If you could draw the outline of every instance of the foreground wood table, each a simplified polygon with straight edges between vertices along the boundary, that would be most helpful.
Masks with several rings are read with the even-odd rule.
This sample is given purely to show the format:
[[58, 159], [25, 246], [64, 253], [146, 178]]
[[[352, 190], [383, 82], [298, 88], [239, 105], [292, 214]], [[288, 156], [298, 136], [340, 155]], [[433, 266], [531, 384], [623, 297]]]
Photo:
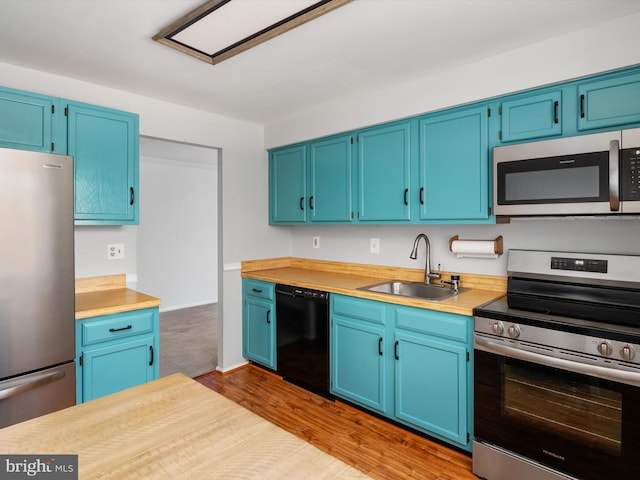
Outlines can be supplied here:
[[363, 479], [369, 477], [276, 426], [182, 374], [175, 374], [146, 384], [12, 426], [0, 430], [0, 451], [4, 454], [78, 454], [80, 479], [233, 479]]

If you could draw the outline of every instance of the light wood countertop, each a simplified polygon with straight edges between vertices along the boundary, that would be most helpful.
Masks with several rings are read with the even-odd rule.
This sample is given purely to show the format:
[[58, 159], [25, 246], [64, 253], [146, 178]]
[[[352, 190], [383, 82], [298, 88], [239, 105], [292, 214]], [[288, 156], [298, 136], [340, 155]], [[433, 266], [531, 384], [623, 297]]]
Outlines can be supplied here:
[[77, 454], [79, 479], [86, 479], [247, 479], [255, 478], [268, 479], [295, 478], [306, 479], [364, 479], [369, 477], [226, 398], [182, 374], [175, 374], [167, 377], [5, 428], [0, 430], [0, 451], [4, 454]]
[[126, 288], [126, 274], [76, 279], [75, 310], [75, 316], [76, 320], [146, 308], [159, 306], [161, 302], [158, 298]]
[[[473, 308], [502, 296], [506, 291], [506, 277], [457, 273], [461, 278], [461, 286], [469, 289], [457, 295], [442, 301], [430, 301], [407, 297], [358, 290], [358, 288], [395, 279], [410, 281], [422, 281], [424, 274], [422, 270], [311, 260], [284, 257], [286, 258], [247, 261], [242, 263], [242, 277], [286, 284], [386, 302], [472, 316]], [[443, 272], [443, 279], [447, 281], [454, 272]]]

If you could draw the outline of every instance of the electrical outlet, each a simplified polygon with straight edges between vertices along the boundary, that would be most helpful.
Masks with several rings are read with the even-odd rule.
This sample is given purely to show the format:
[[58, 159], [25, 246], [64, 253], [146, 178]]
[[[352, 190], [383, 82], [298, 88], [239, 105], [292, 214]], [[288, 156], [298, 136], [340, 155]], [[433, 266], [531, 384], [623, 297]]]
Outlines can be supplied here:
[[124, 244], [120, 243], [116, 244], [108, 244], [108, 249], [107, 253], [108, 259], [112, 260], [117, 259], [124, 259]]
[[314, 236], [312, 240], [313, 249], [314, 248], [320, 248], [319, 240], [319, 236]]
[[377, 238], [371, 238], [370, 241], [370, 252], [373, 253], [380, 253], [380, 240]]

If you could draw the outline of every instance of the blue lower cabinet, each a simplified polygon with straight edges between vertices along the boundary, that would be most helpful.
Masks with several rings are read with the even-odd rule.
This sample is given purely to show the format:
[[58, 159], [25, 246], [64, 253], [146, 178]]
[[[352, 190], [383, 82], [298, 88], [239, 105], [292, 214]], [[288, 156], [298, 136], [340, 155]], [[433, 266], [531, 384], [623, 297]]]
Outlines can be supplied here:
[[472, 423], [472, 372], [470, 360], [473, 322], [471, 317], [333, 294], [331, 298], [331, 392], [337, 396], [463, 449], [471, 451]]
[[243, 279], [243, 310], [242, 314], [243, 328], [243, 356], [247, 359], [258, 363], [273, 370], [276, 370], [276, 326], [275, 303], [275, 285], [272, 283], [248, 279]]
[[158, 307], [84, 319], [76, 322], [76, 366], [77, 370], [76, 381], [76, 402], [81, 403], [151, 381], [159, 378], [159, 320]]
[[439, 340], [433, 337], [397, 330], [396, 334], [395, 391], [395, 414], [398, 419], [416, 428], [431, 433], [460, 445], [466, 445], [468, 428], [467, 407], [467, 373], [466, 346]]
[[352, 318], [335, 315], [332, 320], [331, 346], [332, 352], [331, 358], [332, 366], [332, 392], [378, 413], [388, 414], [388, 403], [386, 399], [387, 386], [386, 359], [382, 351], [386, 336], [385, 327]]

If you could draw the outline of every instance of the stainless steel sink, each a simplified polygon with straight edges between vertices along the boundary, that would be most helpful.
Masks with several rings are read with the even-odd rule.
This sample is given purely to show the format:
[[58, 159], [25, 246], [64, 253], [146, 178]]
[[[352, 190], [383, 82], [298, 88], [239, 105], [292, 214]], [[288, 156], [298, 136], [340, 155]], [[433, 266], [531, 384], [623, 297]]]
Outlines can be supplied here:
[[395, 280], [358, 288], [358, 290], [364, 290], [372, 292], [416, 298], [434, 301], [446, 299], [464, 292], [466, 289], [460, 287], [456, 293], [449, 285], [427, 284], [419, 282], [411, 282]]

